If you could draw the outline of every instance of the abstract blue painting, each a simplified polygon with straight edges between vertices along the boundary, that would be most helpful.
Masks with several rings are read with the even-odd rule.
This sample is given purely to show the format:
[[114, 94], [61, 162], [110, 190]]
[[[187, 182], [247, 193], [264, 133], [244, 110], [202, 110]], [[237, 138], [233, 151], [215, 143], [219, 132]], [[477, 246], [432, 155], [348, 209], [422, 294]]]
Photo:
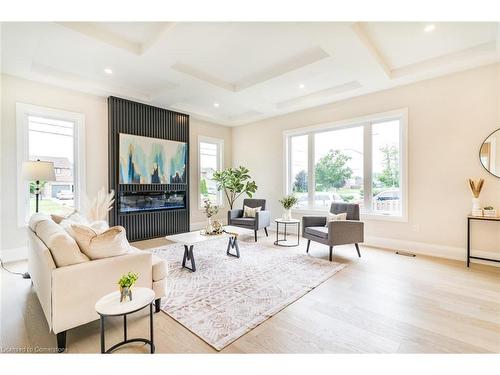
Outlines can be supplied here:
[[119, 183], [124, 184], [153, 184], [186, 183], [187, 143], [161, 139], [119, 133]]

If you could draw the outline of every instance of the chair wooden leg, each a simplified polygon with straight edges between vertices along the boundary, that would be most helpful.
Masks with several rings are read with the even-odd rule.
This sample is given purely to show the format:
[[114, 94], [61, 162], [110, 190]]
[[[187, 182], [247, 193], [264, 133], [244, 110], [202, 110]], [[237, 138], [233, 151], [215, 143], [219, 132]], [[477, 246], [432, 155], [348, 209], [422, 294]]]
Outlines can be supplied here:
[[65, 351], [66, 347], [66, 337], [67, 331], [65, 331], [57, 333], [57, 344], [58, 352], [61, 353]]
[[269, 235], [268, 234], [267, 227], [264, 228], [265, 232], [267, 238]]
[[257, 243], [257, 230], [254, 230], [255, 243], [256, 241]]
[[360, 251], [358, 243], [355, 243], [355, 246], [357, 251], [358, 257], [361, 257]]
[[310, 244], [311, 240], [309, 239], [308, 239], [306, 251], [307, 254], [309, 251]]
[[332, 261], [333, 250], [333, 246], [329, 246], [329, 260]]

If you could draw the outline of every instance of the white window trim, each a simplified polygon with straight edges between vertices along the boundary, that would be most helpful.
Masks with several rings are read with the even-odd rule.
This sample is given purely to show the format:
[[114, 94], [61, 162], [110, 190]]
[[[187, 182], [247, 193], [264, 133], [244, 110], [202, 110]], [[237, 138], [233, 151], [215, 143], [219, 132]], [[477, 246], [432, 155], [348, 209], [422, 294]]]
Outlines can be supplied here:
[[[402, 108], [380, 113], [376, 113], [350, 119], [314, 125], [296, 129], [283, 131], [284, 168], [283, 179], [283, 191], [285, 195], [290, 193], [289, 189], [291, 176], [291, 167], [290, 163], [291, 157], [290, 141], [291, 136], [307, 135], [315, 133], [322, 130], [327, 131], [360, 126], [367, 123], [371, 124], [396, 118], [400, 118], [400, 176], [401, 182], [400, 191], [402, 203], [401, 211], [401, 215], [397, 216], [381, 215], [369, 213], [361, 213], [361, 219], [366, 220], [388, 221], [399, 222], [408, 222], [408, 117], [408, 108]], [[364, 178], [371, 177], [372, 166], [371, 157], [364, 160]], [[371, 129], [371, 126], [365, 127], [364, 133], [365, 141], [369, 136], [370, 142], [364, 142], [364, 152], [371, 156], [371, 139], [368, 134], [367, 129]], [[313, 214], [324, 213], [324, 209], [294, 209], [293, 211], [298, 214]], [[314, 159], [314, 146], [310, 144], [314, 142], [314, 137], [309, 137], [308, 158], [309, 165]], [[314, 180], [314, 176], [311, 176], [309, 186]], [[368, 197], [368, 190], [364, 197]], [[313, 198], [309, 195], [310, 200]], [[309, 202], [310, 207], [312, 202]]]
[[23, 181], [22, 170], [22, 166], [23, 162], [28, 160], [29, 156], [28, 143], [28, 116], [48, 117], [61, 120], [74, 122], [74, 159], [75, 161], [73, 174], [75, 194], [75, 209], [82, 210], [82, 201], [86, 194], [86, 186], [85, 179], [86, 173], [85, 158], [85, 116], [79, 113], [44, 107], [18, 102], [16, 106], [17, 149], [17, 221], [19, 227], [24, 227], [26, 223], [28, 204], [29, 188], [27, 183]]
[[[200, 182], [201, 178], [201, 160], [200, 143], [209, 143], [216, 144], [218, 148], [219, 160], [218, 159], [219, 166], [219, 170], [224, 170], [224, 141], [223, 139], [199, 135], [198, 138], [197, 150], [198, 156], [197, 170], [198, 200], [198, 209], [203, 211], [203, 202], [201, 198]], [[217, 205], [222, 208], [225, 206], [225, 202], [223, 192], [219, 190], [219, 201]]]

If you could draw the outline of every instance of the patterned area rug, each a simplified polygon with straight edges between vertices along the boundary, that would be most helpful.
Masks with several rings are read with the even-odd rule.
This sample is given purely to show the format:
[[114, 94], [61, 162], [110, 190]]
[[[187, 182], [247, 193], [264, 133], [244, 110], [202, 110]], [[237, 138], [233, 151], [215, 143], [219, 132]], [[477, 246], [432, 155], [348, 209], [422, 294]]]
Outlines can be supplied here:
[[344, 267], [343, 264], [322, 260], [303, 254], [296, 254], [287, 249], [268, 247], [258, 244], [239, 241], [241, 257], [236, 258], [226, 255], [227, 239], [215, 239], [194, 246], [194, 256], [196, 263], [196, 273], [181, 267], [184, 248], [180, 244], [175, 244], [151, 250], [151, 252], [166, 260], [170, 266], [167, 282], [167, 296], [162, 299], [162, 310], [216, 349], [222, 349], [319, 285]]

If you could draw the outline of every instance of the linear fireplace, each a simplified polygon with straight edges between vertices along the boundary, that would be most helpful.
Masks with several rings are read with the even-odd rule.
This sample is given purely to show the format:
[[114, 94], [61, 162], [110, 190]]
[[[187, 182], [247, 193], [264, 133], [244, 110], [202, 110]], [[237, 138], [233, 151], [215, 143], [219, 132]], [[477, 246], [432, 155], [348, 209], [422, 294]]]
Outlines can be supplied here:
[[184, 209], [186, 208], [186, 191], [163, 191], [161, 192], [123, 192], [119, 194], [119, 213], [125, 213], [149, 211]]

